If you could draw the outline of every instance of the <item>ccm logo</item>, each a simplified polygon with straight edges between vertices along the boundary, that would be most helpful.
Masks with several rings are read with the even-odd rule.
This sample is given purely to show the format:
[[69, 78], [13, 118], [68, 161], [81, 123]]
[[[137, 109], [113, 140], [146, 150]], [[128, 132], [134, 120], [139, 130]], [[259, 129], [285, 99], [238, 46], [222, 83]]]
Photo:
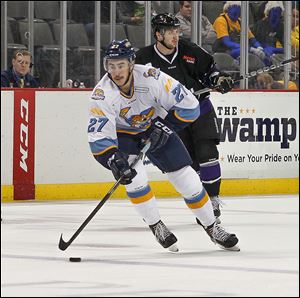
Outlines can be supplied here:
[[169, 135], [173, 133], [171, 129], [170, 129], [165, 125], [159, 121], [157, 121], [153, 124], [156, 126], [160, 128], [168, 134], [169, 134]]
[[22, 121], [21, 119], [20, 130], [20, 154], [21, 152], [20, 167], [26, 172], [28, 172], [28, 168], [26, 162], [26, 161], [28, 157], [28, 111], [29, 113], [28, 101], [27, 101], [22, 98], [21, 101], [21, 105], [20, 114]]

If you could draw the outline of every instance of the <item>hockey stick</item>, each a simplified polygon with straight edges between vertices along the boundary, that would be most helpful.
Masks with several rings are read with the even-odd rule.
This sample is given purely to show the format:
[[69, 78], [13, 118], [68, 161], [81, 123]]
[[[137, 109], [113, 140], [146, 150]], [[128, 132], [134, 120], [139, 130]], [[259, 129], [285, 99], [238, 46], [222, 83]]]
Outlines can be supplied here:
[[[261, 69], [255, 71], [249, 72], [251, 73], [244, 75], [246, 76], [240, 76], [238, 79], [234, 80], [234, 83], [236, 83], [244, 79], [248, 79], [249, 78], [254, 77], [262, 73], [266, 72], [282, 67], [282, 66], [293, 62], [298, 60], [299, 58], [300, 57], [295, 57], [283, 61], [278, 64], [275, 64], [268, 67], [265, 67]], [[208, 92], [212, 91], [220, 86], [221, 85], [217, 85], [212, 88], [205, 88], [194, 92], [194, 95], [199, 95]]]
[[[76, 238], [85, 227], [88, 224], [98, 211], [110, 197], [120, 184], [121, 179], [122, 180], [123, 176], [121, 176], [115, 183], [104, 197], [99, 203], [96, 207], [81, 225], [73, 235], [70, 239], [70, 240], [66, 242], [62, 239], [63, 234], [61, 234], [58, 247], [61, 250], [65, 251]], [[139, 154], [134, 160], [131, 164], [131, 168], [133, 168], [148, 150], [150, 147], [151, 143], [148, 141]]]

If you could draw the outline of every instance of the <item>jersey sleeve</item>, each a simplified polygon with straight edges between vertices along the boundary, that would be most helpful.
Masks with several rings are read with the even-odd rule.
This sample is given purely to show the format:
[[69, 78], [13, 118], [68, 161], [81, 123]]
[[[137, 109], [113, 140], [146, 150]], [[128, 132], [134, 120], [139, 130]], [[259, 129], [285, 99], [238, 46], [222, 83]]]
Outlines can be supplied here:
[[161, 72], [161, 79], [158, 81], [160, 85], [159, 88], [160, 92], [159, 97], [159, 103], [168, 113], [165, 119], [172, 124], [173, 128], [177, 131], [183, 128], [189, 124], [193, 122], [198, 118], [200, 114], [200, 110], [199, 103], [195, 96], [189, 90], [176, 80], [165, 73]]
[[89, 108], [88, 131], [88, 139], [91, 151], [96, 160], [108, 169], [107, 160], [117, 151], [118, 145], [116, 129], [115, 112], [113, 108], [109, 98], [100, 87], [96, 87], [93, 91], [90, 100]]

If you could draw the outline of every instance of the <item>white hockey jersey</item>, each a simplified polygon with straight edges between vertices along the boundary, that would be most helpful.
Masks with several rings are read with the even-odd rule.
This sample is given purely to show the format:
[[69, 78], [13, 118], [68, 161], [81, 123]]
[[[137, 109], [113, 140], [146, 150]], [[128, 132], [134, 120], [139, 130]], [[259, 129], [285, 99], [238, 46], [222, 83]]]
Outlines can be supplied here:
[[198, 101], [190, 91], [177, 81], [168, 75], [152, 67], [141, 65], [135, 65], [133, 71], [133, 83], [132, 94], [129, 96], [122, 93], [116, 84], [105, 74], [94, 89], [90, 98], [88, 133], [88, 138], [91, 150], [94, 155], [101, 155], [111, 149], [118, 147], [117, 132], [121, 132], [131, 134], [137, 134], [146, 130], [151, 125], [151, 121], [158, 116], [165, 118], [169, 110], [174, 110], [176, 118], [184, 122], [192, 122], [196, 120], [200, 114], [200, 110]]

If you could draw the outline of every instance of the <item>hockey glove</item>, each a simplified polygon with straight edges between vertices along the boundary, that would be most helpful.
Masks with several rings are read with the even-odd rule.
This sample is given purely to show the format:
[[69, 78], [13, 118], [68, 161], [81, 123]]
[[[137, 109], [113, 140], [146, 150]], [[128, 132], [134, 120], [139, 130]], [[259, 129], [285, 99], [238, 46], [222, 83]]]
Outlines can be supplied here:
[[231, 91], [234, 86], [234, 82], [232, 78], [227, 74], [223, 73], [219, 73], [218, 75], [211, 77], [212, 88], [213, 88], [217, 89], [215, 90], [223, 94], [228, 92]]
[[169, 136], [174, 132], [166, 125], [165, 125], [163, 121], [159, 117], [155, 119], [154, 119], [150, 127], [147, 132], [149, 140], [151, 143], [151, 145], [149, 149], [150, 152], [154, 152], [159, 149], [163, 147], [167, 142], [169, 138]]
[[119, 180], [121, 176], [122, 178], [120, 181], [121, 184], [126, 185], [131, 183], [133, 178], [137, 175], [137, 174], [136, 170], [131, 168], [129, 165], [127, 158], [128, 158], [128, 155], [122, 152], [118, 151], [108, 160], [108, 165], [110, 168], [116, 180]]

